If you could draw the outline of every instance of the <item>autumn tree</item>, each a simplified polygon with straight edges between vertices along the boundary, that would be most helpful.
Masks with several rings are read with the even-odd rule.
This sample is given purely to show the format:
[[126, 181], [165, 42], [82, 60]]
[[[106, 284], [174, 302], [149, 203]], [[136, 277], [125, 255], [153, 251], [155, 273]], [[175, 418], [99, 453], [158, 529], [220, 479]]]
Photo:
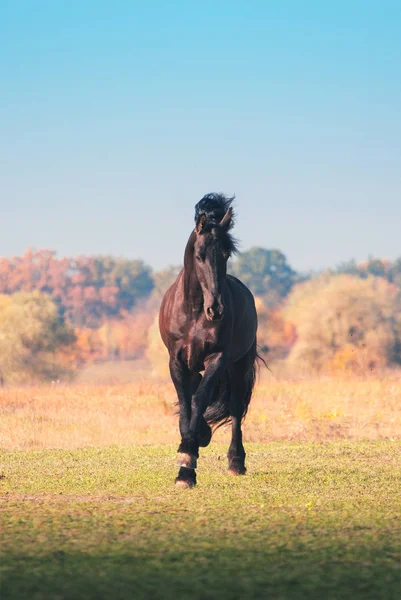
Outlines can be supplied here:
[[180, 266], [170, 266], [162, 270], [155, 272], [153, 275], [153, 279], [155, 287], [154, 291], [157, 292], [158, 296], [161, 298], [167, 290], [174, 282], [178, 275], [182, 267]]
[[100, 327], [104, 320], [110, 318], [117, 318], [133, 309], [141, 300], [149, 295], [154, 286], [150, 268], [141, 261], [109, 257], [97, 257], [57, 258], [55, 252], [44, 250], [34, 252], [31, 248], [22, 257], [4, 258], [0, 260], [0, 293], [11, 294], [20, 291], [30, 292], [35, 290], [50, 294], [59, 307], [61, 313], [77, 327]]
[[283, 359], [287, 357], [296, 338], [295, 326], [285, 318], [280, 308], [276, 307], [271, 308], [265, 303], [261, 297], [255, 297], [255, 302], [258, 318], [258, 327], [257, 336], [259, 353], [270, 363], [279, 359]]
[[293, 365], [313, 371], [344, 370], [364, 371], [401, 362], [401, 294], [398, 288], [383, 278], [370, 276], [364, 279], [349, 275], [331, 276], [327, 274], [316, 279], [296, 286], [289, 297], [285, 315], [296, 327], [297, 339], [288, 358]]
[[265, 296], [267, 302], [271, 305], [277, 304], [283, 298], [288, 294], [294, 284], [297, 280], [297, 273], [290, 267], [284, 254], [278, 250], [255, 247], [248, 251], [240, 254], [232, 263], [231, 268], [232, 273], [247, 285], [255, 295]]
[[401, 288], [401, 258], [399, 258], [393, 262], [389, 270], [389, 280]]
[[71, 365], [68, 356], [69, 351], [75, 343], [75, 337], [73, 329], [59, 315], [57, 307], [50, 297], [37, 292], [27, 293], [20, 293], [12, 295], [0, 295], [0, 377], [3, 383], [17, 383], [55, 379], [71, 374]]
[[367, 261], [365, 261], [358, 263], [353, 259], [349, 261], [342, 263], [332, 271], [337, 274], [348, 274], [357, 276], [364, 279], [371, 275], [384, 278], [391, 282], [394, 282], [394, 275], [401, 263], [401, 259], [392, 263], [390, 261], [383, 259], [370, 257]]

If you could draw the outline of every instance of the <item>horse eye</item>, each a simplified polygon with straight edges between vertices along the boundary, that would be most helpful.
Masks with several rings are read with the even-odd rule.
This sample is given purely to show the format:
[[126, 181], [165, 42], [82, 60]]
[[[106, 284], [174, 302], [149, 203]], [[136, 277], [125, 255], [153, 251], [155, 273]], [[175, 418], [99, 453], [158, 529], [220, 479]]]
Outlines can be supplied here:
[[199, 255], [197, 255], [196, 258], [199, 262], [202, 262], [202, 257]]

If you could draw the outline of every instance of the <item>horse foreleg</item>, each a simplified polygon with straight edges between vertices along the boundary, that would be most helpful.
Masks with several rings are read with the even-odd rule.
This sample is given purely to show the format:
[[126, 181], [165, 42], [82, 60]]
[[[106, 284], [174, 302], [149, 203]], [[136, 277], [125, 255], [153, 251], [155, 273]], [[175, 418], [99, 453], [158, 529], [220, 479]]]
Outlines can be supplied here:
[[170, 357], [170, 362], [169, 364], [171, 377], [177, 393], [179, 408], [179, 426], [181, 437], [181, 442], [178, 449], [177, 464], [180, 468], [178, 475], [175, 481], [176, 485], [182, 487], [191, 487], [195, 485], [196, 481], [196, 475], [194, 470], [196, 466], [197, 453], [195, 445], [189, 446], [186, 440], [188, 440], [191, 415], [191, 401], [193, 385], [193, 375], [185, 364], [178, 357]]
[[[196, 475], [195, 471], [199, 454], [199, 446], [209, 443], [211, 435], [211, 430], [204, 420], [203, 414], [213, 393], [215, 387], [225, 368], [225, 359], [221, 353], [216, 353], [208, 358], [203, 378], [192, 374], [181, 361], [170, 361], [170, 372], [180, 401], [180, 430], [182, 438], [178, 449], [177, 464], [180, 468], [175, 484], [181, 487], [192, 487], [196, 482]], [[192, 400], [188, 401], [188, 395], [193, 389]]]
[[199, 446], [207, 446], [210, 441], [212, 433], [211, 429], [205, 420], [203, 415], [213, 394], [215, 387], [225, 368], [225, 361], [221, 353], [210, 356], [207, 362], [204, 374], [200, 381], [196, 390], [192, 396], [191, 407], [191, 416], [187, 435], [183, 438], [181, 446], [182, 450], [197, 458], [199, 455]]
[[[204, 447], [208, 446], [211, 440], [212, 432], [211, 428], [203, 417], [201, 417], [200, 422], [198, 436], [199, 446]], [[195, 394], [202, 380], [202, 375], [199, 373], [194, 373], [192, 380], [192, 395]]]

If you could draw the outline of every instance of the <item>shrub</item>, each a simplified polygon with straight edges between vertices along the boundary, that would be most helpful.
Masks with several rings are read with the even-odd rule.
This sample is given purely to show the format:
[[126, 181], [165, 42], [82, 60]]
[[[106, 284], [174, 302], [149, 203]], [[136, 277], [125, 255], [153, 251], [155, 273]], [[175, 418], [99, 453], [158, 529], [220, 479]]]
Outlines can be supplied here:
[[60, 317], [56, 306], [50, 297], [36, 292], [31, 293], [19, 293], [9, 296], [0, 296], [0, 376], [2, 383], [19, 383], [35, 381], [57, 379], [63, 376], [71, 375], [72, 371], [69, 356], [69, 352], [75, 343], [75, 335], [72, 327], [64, 322]]
[[290, 362], [314, 371], [329, 370], [362, 370], [378, 368], [401, 362], [401, 305], [400, 290], [394, 285], [384, 279], [371, 276], [363, 279], [349, 275], [332, 276], [324, 275], [317, 279], [298, 285], [289, 297], [285, 315], [296, 326], [297, 338], [289, 357]]

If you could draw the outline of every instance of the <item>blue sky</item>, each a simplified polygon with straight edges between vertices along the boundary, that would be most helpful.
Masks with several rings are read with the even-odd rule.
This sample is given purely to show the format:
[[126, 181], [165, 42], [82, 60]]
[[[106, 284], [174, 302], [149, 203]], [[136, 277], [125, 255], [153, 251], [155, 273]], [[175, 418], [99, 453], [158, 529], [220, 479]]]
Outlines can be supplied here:
[[1, 224], [0, 255], [21, 254], [28, 246], [56, 249], [60, 255], [109, 254], [143, 259], [155, 268], [182, 262], [183, 249], [193, 222], [193, 206], [202, 195], [213, 190], [237, 195], [237, 233], [243, 250], [255, 245], [282, 249], [295, 269], [307, 270], [330, 266], [353, 257], [360, 261], [371, 255], [393, 258], [401, 254], [401, 2], [393, 2], [247, 1], [179, 2], [2, 0], [0, 7], [0, 191]]

